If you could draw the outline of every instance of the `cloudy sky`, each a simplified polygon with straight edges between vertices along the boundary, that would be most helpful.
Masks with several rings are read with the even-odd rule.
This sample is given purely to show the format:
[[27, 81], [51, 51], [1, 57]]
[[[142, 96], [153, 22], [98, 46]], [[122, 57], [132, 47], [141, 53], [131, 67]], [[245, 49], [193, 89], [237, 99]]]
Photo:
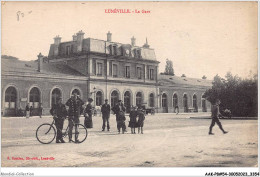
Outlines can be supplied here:
[[[257, 2], [7, 2], [2, 5], [2, 54], [15, 56], [23, 60], [35, 60], [39, 52], [47, 56], [54, 36], [59, 35], [62, 37], [62, 41], [68, 41], [72, 40], [72, 35], [80, 30], [85, 32], [85, 38], [89, 37], [106, 40], [106, 34], [109, 30], [112, 34], [112, 41], [123, 43], [130, 43], [130, 37], [135, 36], [137, 45], [142, 46], [145, 42], [147, 36], [150, 47], [155, 49], [157, 60], [160, 61], [160, 71], [164, 71], [165, 63], [167, 58], [173, 61], [175, 74], [179, 76], [184, 73], [188, 77], [200, 78], [205, 74], [210, 80], [217, 74], [223, 77], [229, 71], [243, 77], [249, 76], [250, 71], [257, 74]], [[141, 13], [105, 13], [105, 9], [128, 9], [131, 11], [139, 10]], [[149, 13], [142, 13], [143, 10], [151, 12]]]

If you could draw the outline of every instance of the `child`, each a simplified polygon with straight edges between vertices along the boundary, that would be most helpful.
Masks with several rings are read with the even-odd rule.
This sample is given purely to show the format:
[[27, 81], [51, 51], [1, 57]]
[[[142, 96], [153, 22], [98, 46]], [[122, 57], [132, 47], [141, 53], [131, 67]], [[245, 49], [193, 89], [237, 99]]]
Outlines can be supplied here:
[[129, 116], [130, 117], [129, 126], [127, 127], [131, 127], [131, 134], [135, 134], [135, 129], [137, 122], [136, 123], [137, 113], [137, 107], [132, 107], [132, 111], [131, 109]]
[[138, 133], [140, 133], [140, 128], [141, 130], [141, 134], [143, 134], [143, 128], [145, 117], [145, 115], [142, 109], [143, 108], [138, 108], [137, 114], [138, 116], [138, 123], [137, 121], [138, 129]]

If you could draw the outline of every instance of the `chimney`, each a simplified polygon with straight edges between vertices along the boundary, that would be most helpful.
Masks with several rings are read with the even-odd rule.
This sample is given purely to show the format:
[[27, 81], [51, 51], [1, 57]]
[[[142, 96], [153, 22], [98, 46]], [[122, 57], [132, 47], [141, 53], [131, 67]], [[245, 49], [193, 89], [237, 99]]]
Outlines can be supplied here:
[[148, 45], [148, 41], [146, 37], [146, 43], [142, 46], [145, 48], [149, 48], [151, 46]]
[[54, 39], [54, 43], [55, 45], [59, 45], [61, 41], [61, 36], [60, 38], [58, 34]]
[[109, 32], [111, 31], [108, 31], [107, 36], [107, 41], [110, 42], [112, 41], [112, 33]]
[[59, 45], [61, 41], [61, 36], [60, 38], [58, 34], [55, 38], [54, 36], [54, 56], [58, 56], [59, 55], [59, 51], [58, 48], [59, 50]]
[[73, 41], [77, 41], [77, 35], [75, 34], [71, 37], [73, 37]]
[[44, 56], [40, 53], [39, 52], [38, 59], [38, 70], [36, 71], [41, 72], [42, 71], [43, 59]]
[[84, 34], [85, 34], [82, 30], [78, 32], [77, 35], [77, 52], [81, 52], [82, 50], [82, 43], [84, 38]]
[[134, 46], [136, 45], [136, 38], [134, 38], [134, 35], [131, 39], [131, 45]]

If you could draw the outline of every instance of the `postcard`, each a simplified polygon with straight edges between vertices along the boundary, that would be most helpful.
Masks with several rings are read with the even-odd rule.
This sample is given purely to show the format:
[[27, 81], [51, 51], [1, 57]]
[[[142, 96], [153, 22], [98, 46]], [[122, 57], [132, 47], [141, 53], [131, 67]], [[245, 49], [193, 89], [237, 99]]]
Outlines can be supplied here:
[[[66, 2], [52, 1], [46, 2], [36, 1], [26, 2], [3, 1], [1, 5], [2, 11], [1, 86], [1, 156], [2, 176], [35, 176], [52, 173], [48, 170], [40, 169], [41, 174], [33, 171], [41, 167], [66, 167], [59, 175], [69, 175], [71, 167], [75, 167], [73, 175], [90, 175], [82, 171], [97, 168], [91, 175], [109, 175], [105, 167], [126, 167], [125, 172], [120, 168], [113, 168], [114, 172], [119, 171], [121, 175], [136, 175], [141, 168], [146, 171], [145, 175], [165, 174], [154, 170], [158, 167], [171, 167], [164, 170], [170, 175], [188, 175], [186, 168], [192, 168], [192, 175], [214, 176], [225, 175], [259, 176], [258, 161], [258, 1], [236, 1], [176, 1], [168, 2], [158, 1], [104, 2], [98, 1]], [[16, 172], [12, 171], [21, 167], [28, 167]], [[233, 167], [251, 167], [242, 169]]]

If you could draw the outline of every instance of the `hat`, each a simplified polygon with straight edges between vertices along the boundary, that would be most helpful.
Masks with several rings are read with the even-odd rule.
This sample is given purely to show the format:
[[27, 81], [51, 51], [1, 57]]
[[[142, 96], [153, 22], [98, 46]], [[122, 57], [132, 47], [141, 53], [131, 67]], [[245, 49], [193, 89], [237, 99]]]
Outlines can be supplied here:
[[93, 102], [93, 99], [92, 98], [88, 98], [88, 102]]
[[105, 99], [105, 101], [108, 101], [108, 99]]
[[118, 100], [118, 102], [122, 102], [122, 100]]

